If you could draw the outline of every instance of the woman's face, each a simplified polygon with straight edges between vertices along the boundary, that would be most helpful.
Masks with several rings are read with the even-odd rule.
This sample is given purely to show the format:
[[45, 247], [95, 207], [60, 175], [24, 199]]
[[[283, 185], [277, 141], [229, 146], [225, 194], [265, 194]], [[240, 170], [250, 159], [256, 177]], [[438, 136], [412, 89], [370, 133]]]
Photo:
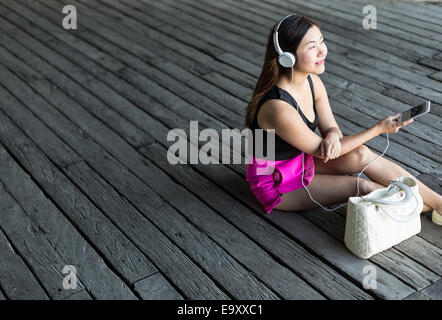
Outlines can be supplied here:
[[325, 58], [328, 52], [321, 32], [319, 28], [315, 26], [312, 26], [305, 35], [299, 45], [296, 51], [296, 61], [294, 69], [301, 72], [317, 74], [322, 74], [325, 70]]

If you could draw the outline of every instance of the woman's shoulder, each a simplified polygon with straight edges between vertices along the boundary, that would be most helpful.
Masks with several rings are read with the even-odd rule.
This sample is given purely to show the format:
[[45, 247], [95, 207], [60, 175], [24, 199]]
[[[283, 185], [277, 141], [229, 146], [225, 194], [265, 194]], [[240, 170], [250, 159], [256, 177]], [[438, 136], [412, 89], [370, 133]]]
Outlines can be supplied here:
[[311, 78], [314, 92], [315, 100], [317, 101], [325, 94], [326, 96], [326, 89], [321, 78], [318, 75], [314, 74], [309, 74], [310, 78]]
[[258, 114], [257, 120], [261, 128], [265, 129], [272, 128], [274, 122], [280, 115], [285, 114], [288, 110], [292, 110], [297, 111], [293, 107], [288, 101], [278, 98], [271, 98], [266, 101], [262, 104]]

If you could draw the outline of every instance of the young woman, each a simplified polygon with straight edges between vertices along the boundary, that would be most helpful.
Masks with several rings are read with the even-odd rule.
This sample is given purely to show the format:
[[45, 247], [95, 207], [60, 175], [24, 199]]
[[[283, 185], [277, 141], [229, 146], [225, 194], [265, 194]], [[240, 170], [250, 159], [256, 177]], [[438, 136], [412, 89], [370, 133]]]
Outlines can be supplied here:
[[[254, 157], [247, 167], [247, 179], [250, 183], [252, 191], [269, 214], [274, 208], [286, 211], [310, 209], [318, 206], [310, 198], [303, 185], [307, 186], [313, 199], [324, 205], [330, 205], [347, 201], [349, 197], [357, 195], [357, 177], [347, 175], [358, 173], [370, 162], [379, 156], [363, 144], [382, 133], [396, 133], [402, 127], [412, 122], [412, 119], [402, 123], [395, 121], [396, 116], [390, 116], [376, 123], [373, 127], [352, 136], [343, 136], [333, 116], [324, 85], [318, 75], [324, 73], [327, 48], [318, 23], [304, 16], [290, 15], [272, 28], [268, 37], [266, 53], [263, 67], [251, 100], [246, 110], [245, 126], [251, 129], [264, 129], [264, 141], [266, 141], [267, 129], [275, 129], [275, 161], [271, 162]], [[404, 175], [412, 177], [418, 182], [419, 190], [424, 202], [423, 212], [435, 209], [433, 213], [433, 221], [442, 223], [442, 204], [442, 197], [430, 189], [397, 164], [381, 157], [368, 167], [363, 173], [372, 180], [360, 178], [359, 191], [363, 196], [378, 188], [384, 188], [391, 180]], [[276, 35], [280, 50], [292, 53], [296, 59], [293, 67], [283, 67], [278, 60], [279, 54], [273, 38], [276, 27], [278, 32]], [[271, 165], [275, 167], [273, 174], [267, 175], [259, 174], [258, 171]], [[318, 136], [314, 131], [318, 126], [322, 137]], [[302, 164], [304, 164], [305, 174], [302, 182]]]

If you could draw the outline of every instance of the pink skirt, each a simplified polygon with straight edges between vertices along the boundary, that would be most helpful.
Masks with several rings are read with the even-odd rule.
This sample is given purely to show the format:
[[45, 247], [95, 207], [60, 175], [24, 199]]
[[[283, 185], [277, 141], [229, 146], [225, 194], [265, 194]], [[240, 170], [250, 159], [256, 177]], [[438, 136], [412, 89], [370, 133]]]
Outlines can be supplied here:
[[[291, 159], [272, 161], [251, 157], [247, 165], [246, 180], [250, 182], [251, 189], [257, 199], [263, 206], [265, 210], [268, 214], [282, 201], [281, 194], [296, 190], [303, 187], [302, 181], [302, 154]], [[309, 185], [313, 178], [315, 173], [314, 160], [313, 156], [309, 154], [304, 154], [304, 177], [303, 181], [305, 186]], [[274, 167], [273, 174], [265, 174], [271, 172]]]

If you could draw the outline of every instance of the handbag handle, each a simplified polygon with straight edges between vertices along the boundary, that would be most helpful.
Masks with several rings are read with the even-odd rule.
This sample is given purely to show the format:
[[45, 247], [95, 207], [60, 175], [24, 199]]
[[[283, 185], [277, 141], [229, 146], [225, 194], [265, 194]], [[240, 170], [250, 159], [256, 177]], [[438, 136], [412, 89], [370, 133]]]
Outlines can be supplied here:
[[393, 216], [389, 213], [381, 208], [387, 216], [394, 220], [398, 222], [407, 222], [411, 220], [416, 216], [421, 213], [415, 211], [418, 206], [419, 202], [416, 196], [412, 191], [410, 187], [400, 181], [392, 180], [390, 184], [398, 186], [401, 189], [405, 191], [405, 197], [400, 201], [388, 201], [380, 199], [366, 198], [368, 197], [362, 199], [376, 203], [397, 206], [407, 203], [412, 195], [416, 200], [417, 204], [415, 209], [408, 215], [401, 216], [397, 217]]
[[409, 201], [410, 198], [412, 194], [410, 187], [403, 183], [398, 181], [393, 180], [391, 183], [392, 185], [396, 185], [401, 189], [405, 191], [405, 198], [400, 201], [388, 201], [380, 199], [376, 199], [365, 197], [361, 197], [365, 200], [368, 200], [372, 202], [383, 204], [392, 205], [400, 205], [404, 204]]

